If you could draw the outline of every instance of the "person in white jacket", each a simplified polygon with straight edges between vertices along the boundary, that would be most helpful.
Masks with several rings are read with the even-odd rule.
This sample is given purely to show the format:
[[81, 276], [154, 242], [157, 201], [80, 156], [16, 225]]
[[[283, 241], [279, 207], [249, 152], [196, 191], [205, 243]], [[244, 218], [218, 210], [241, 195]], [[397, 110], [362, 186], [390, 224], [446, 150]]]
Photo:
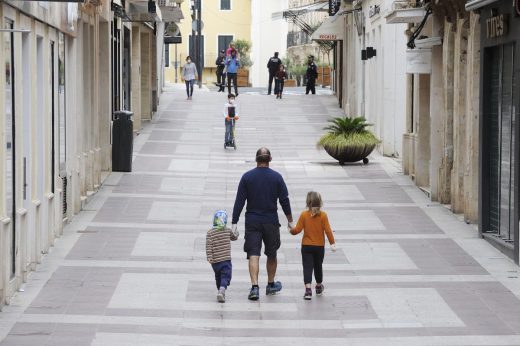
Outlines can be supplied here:
[[183, 67], [182, 74], [182, 78], [185, 82], [186, 84], [187, 100], [191, 100], [192, 98], [195, 80], [198, 79], [198, 74], [196, 65], [192, 62], [191, 56], [187, 56], [186, 60], [186, 64]]

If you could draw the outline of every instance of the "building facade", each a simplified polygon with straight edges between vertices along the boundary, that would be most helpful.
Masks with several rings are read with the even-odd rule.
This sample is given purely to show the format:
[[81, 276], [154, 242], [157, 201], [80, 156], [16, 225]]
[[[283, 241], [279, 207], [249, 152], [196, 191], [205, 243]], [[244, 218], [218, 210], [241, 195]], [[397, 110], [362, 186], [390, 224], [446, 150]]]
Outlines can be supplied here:
[[[220, 50], [228, 48], [230, 42], [237, 39], [246, 40], [251, 42], [251, 29], [252, 17], [251, 12], [252, 0], [203, 0], [201, 6], [201, 15], [203, 24], [202, 31], [202, 43], [203, 49], [202, 53], [203, 59], [202, 64], [203, 68], [202, 79], [202, 84], [211, 84], [216, 82], [216, 68], [215, 61]], [[166, 81], [171, 83], [182, 82], [182, 68], [188, 55], [192, 56], [193, 61], [197, 63], [193, 43], [192, 19], [188, 16], [179, 24], [180, 34], [182, 38], [182, 43], [169, 46], [169, 65], [166, 69], [165, 76]], [[190, 1], [185, 1], [181, 6], [182, 12], [186, 14], [191, 14], [191, 6]]]
[[468, 1], [467, 10], [480, 13], [480, 23], [475, 24], [480, 28], [480, 81], [479, 126], [479, 150], [480, 158], [479, 169], [480, 173], [479, 186], [479, 229], [482, 236], [519, 263], [519, 193], [518, 184], [519, 174], [519, 149], [520, 144], [518, 114], [520, 107], [520, 89], [518, 85], [520, 78], [520, 1]]
[[113, 112], [122, 109], [133, 111], [135, 129], [139, 131], [142, 120], [151, 118], [160, 92], [156, 57], [162, 55], [162, 37], [157, 37], [157, 25], [152, 22], [136, 21], [129, 4], [104, 1], [87, 1], [82, 4], [26, 1], [5, 1], [0, 4], [0, 59], [5, 72], [0, 75], [0, 139], [3, 143], [0, 150], [0, 298], [0, 306], [6, 304], [62, 233], [64, 226], [99, 188], [111, 170], [111, 125]]
[[286, 55], [287, 45], [286, 39], [288, 30], [288, 23], [280, 16], [273, 15], [279, 13], [286, 9], [288, 5], [288, 0], [253, 0], [251, 9], [252, 13], [251, 40], [253, 42], [251, 56], [253, 63], [250, 69], [250, 79], [253, 87], [267, 87], [269, 76], [267, 68], [267, 63], [269, 59], [276, 51], [282, 57]]

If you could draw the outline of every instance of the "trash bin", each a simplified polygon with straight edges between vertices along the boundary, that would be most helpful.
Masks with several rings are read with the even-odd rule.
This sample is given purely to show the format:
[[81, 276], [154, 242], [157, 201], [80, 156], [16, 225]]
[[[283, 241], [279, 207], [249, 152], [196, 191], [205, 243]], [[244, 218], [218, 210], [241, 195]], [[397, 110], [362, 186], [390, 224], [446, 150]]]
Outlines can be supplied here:
[[115, 111], [113, 120], [112, 137], [113, 141], [112, 146], [112, 171], [123, 172], [132, 172], [133, 140], [133, 119], [132, 121], [133, 112], [122, 110], [120, 111]]

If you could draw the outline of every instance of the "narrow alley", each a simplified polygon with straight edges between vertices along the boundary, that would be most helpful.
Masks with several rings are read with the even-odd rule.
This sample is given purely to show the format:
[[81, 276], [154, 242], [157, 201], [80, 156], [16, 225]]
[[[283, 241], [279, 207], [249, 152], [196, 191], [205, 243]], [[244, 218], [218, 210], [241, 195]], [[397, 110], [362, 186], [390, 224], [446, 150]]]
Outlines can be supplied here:
[[[315, 145], [330, 117], [343, 115], [335, 97], [326, 95], [286, 95], [282, 101], [256, 93], [242, 93], [237, 100], [241, 114], [236, 128], [237, 150], [223, 148], [224, 126], [222, 108], [226, 100], [223, 94], [196, 89], [192, 101], [187, 101], [181, 88], [169, 85], [162, 95], [157, 116], [144, 127], [134, 143], [133, 173], [112, 173], [80, 214], [65, 228], [64, 233], [23, 287], [0, 314], [0, 345], [122, 345], [515, 345], [520, 345], [520, 271], [512, 261], [479, 236], [475, 227], [466, 224], [441, 205], [430, 201], [401, 170], [400, 163], [374, 153], [368, 165], [358, 163], [341, 166]], [[287, 183], [295, 218], [305, 207], [306, 192], [314, 189], [321, 193], [339, 248], [335, 254], [326, 246], [323, 296], [304, 302], [300, 248], [301, 236], [291, 236], [287, 231], [284, 216], [280, 215], [282, 240], [277, 278], [284, 285], [281, 293], [274, 296], [263, 295], [266, 282], [265, 257], [261, 258], [260, 300], [256, 302], [248, 301], [250, 282], [243, 246], [244, 216], [239, 224], [240, 239], [232, 244], [233, 277], [225, 305], [216, 301], [213, 273], [205, 254], [205, 234], [211, 226], [213, 212], [222, 208], [231, 213], [239, 180], [242, 174], [255, 166], [254, 153], [261, 145], [271, 149], [273, 159], [271, 167], [282, 174]]]

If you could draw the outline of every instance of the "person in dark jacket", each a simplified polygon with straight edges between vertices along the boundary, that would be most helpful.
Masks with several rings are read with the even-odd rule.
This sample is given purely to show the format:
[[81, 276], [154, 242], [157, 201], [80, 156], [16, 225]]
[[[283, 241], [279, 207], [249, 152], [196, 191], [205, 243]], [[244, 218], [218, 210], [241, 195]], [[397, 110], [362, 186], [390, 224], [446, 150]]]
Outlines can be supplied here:
[[318, 76], [318, 70], [316, 65], [314, 62], [314, 58], [311, 54], [308, 59], [308, 64], [306, 74], [307, 81], [306, 88], [306, 94], [309, 94], [309, 92], [312, 92], [312, 94], [316, 94], [315, 86], [316, 80]]
[[225, 50], [221, 50], [220, 54], [217, 58], [215, 63], [217, 67], [216, 73], [217, 77], [217, 81], [216, 85], [220, 87], [219, 88], [218, 92], [224, 92], [225, 90], [225, 84], [226, 76], [225, 72], [226, 62]]
[[259, 300], [258, 276], [259, 272], [259, 261], [263, 242], [264, 246], [264, 253], [267, 257], [268, 284], [266, 288], [266, 295], [272, 295], [282, 290], [282, 283], [275, 280], [277, 265], [277, 252], [280, 247], [280, 226], [277, 209], [277, 202], [279, 202], [287, 219], [289, 229], [294, 229], [288, 190], [283, 178], [279, 173], [269, 168], [272, 158], [269, 150], [265, 147], [258, 149], [256, 155], [257, 167], [245, 173], [240, 180], [233, 210], [232, 231], [235, 232], [240, 215], [247, 201], [245, 217], [245, 237], [244, 250], [249, 261], [249, 269], [252, 286], [248, 300]]
[[275, 52], [273, 57], [270, 58], [268, 62], [267, 67], [269, 71], [268, 95], [271, 95], [272, 86], [273, 78], [274, 80], [276, 74], [279, 70], [279, 67], [282, 63], [281, 59], [278, 57], [279, 53]]

